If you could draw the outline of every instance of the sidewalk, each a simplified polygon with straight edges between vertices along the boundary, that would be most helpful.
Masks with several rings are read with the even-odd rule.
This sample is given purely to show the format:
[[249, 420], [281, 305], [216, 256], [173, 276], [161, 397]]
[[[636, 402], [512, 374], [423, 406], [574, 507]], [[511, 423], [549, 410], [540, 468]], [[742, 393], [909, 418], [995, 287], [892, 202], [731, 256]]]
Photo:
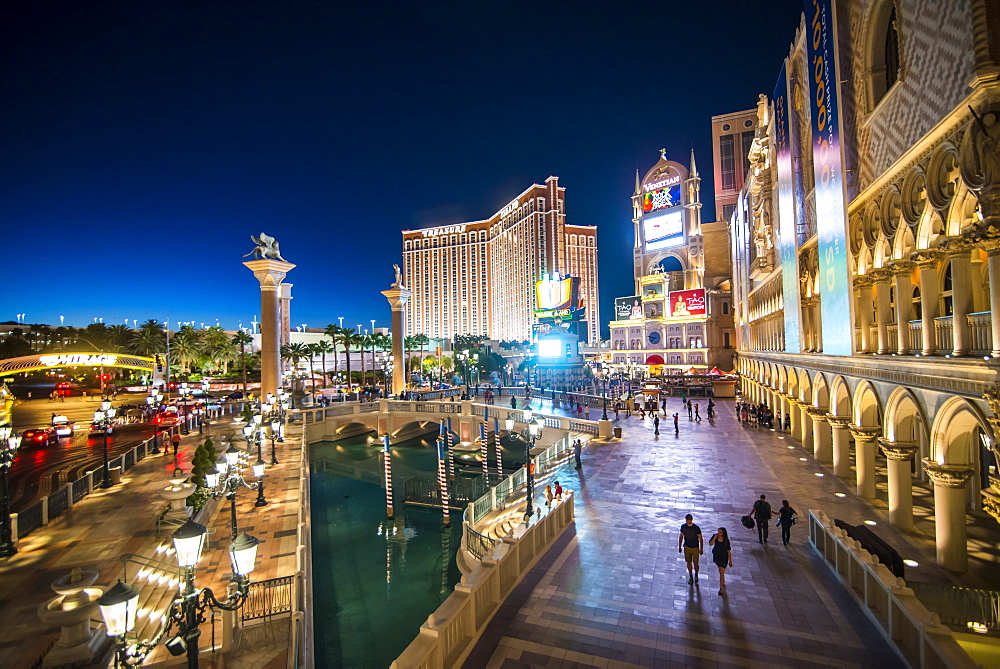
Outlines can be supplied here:
[[[166, 478], [175, 466], [172, 452], [170, 456], [148, 456], [123, 476], [122, 485], [93, 492], [60, 517], [18, 542], [18, 554], [0, 564], [0, 667], [30, 667], [59, 635], [58, 628], [45, 629], [35, 610], [55, 595], [49, 585], [75, 567], [100, 573], [96, 585], [111, 586], [122, 574], [122, 554], [153, 555], [157, 545], [168, 543], [172, 528], [166, 527], [157, 541], [155, 516], [167, 502], [158, 494], [167, 483]], [[277, 449], [280, 465], [269, 468], [267, 495], [272, 504], [262, 508], [253, 508], [256, 493], [244, 490], [238, 497], [238, 514], [242, 529], [261, 539], [253, 580], [294, 574], [295, 530], [297, 523], [297, 482], [301, 453], [297, 426], [292, 436]], [[211, 585], [217, 594], [225, 594], [223, 575], [230, 571], [226, 548], [229, 542], [229, 509], [221, 506], [211, 529], [210, 541], [195, 577], [199, 586]], [[188, 473], [193, 450], [207, 437], [194, 431], [182, 440], [179, 456], [180, 466]], [[214, 423], [210, 435], [215, 439], [228, 434], [229, 416]], [[206, 624], [201, 645], [208, 646], [211, 633]], [[170, 666], [183, 666], [184, 658], [170, 658]]]
[[[501, 608], [466, 662], [465, 667], [653, 667], [673, 665], [776, 666], [899, 666], [903, 664], [809, 545], [804, 521], [792, 528], [792, 544], [783, 547], [778, 529], [772, 526], [768, 545], [758, 544], [756, 532], [744, 529], [738, 521], [760, 494], [766, 494], [776, 509], [786, 497], [803, 520], [811, 507], [852, 523], [875, 519], [878, 533], [921, 566], [908, 570], [907, 577], [926, 582], [953, 582], [953, 577], [934, 565], [933, 550], [892, 530], [881, 512], [865, 505], [848, 487], [781, 434], [742, 426], [733, 418], [732, 401], [719, 400], [717, 420], [689, 421], [683, 411], [679, 437], [661, 423], [661, 436], [654, 437], [651, 419], [620, 418], [623, 440], [591, 441], [584, 452], [582, 471], [566, 465], [557, 477], [576, 494], [576, 528], [561, 539]], [[699, 585], [688, 585], [684, 561], [677, 549], [679, 530], [686, 513], [692, 513], [706, 540]], [[730, 530], [734, 567], [726, 571], [727, 595], [718, 595], [718, 570], [711, 561], [708, 539], [720, 525]], [[682, 408], [676, 397], [667, 406], [671, 413]]]

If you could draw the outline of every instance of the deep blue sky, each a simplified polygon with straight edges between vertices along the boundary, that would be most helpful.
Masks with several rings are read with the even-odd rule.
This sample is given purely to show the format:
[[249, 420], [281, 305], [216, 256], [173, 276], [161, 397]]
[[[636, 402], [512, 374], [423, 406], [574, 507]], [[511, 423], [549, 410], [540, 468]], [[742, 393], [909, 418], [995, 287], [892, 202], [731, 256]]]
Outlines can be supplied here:
[[264, 231], [278, 238], [284, 257], [299, 266], [293, 272], [292, 323], [324, 326], [343, 315], [345, 325], [388, 325], [388, 305], [378, 292], [392, 282], [392, 263], [401, 261], [401, 229], [479, 219], [492, 214], [529, 185], [555, 173], [567, 190], [568, 221], [598, 226], [602, 308], [607, 321], [614, 296], [631, 294], [631, 195], [635, 169], [647, 170], [665, 146], [670, 157], [686, 162], [693, 144], [703, 177], [704, 221], [712, 218], [710, 116], [754, 107], [758, 93], [771, 93], [803, 6], [798, 0], [690, 2], [464, 2], [196, 1], [136, 0], [59, 2], [7, 0], [0, 7], [0, 225], [5, 244], [0, 322], [25, 312], [27, 322], [75, 325], [149, 318], [246, 325], [259, 311], [256, 282], [239, 257], [253, 248], [247, 236]]

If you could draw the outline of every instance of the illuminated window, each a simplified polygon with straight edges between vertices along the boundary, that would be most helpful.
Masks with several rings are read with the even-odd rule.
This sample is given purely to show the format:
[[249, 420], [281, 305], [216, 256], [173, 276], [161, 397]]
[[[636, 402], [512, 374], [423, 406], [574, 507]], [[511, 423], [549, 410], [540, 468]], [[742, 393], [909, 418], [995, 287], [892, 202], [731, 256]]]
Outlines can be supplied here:
[[735, 160], [734, 135], [726, 135], [719, 138], [720, 146], [720, 161], [722, 188], [729, 190], [735, 190]]

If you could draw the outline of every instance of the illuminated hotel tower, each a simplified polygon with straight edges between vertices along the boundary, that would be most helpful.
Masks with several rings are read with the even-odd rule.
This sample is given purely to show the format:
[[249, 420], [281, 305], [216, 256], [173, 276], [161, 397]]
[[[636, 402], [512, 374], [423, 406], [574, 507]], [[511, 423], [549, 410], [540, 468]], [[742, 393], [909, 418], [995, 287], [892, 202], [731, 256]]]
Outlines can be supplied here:
[[531, 339], [536, 301], [534, 284], [550, 272], [580, 277], [580, 297], [587, 309], [587, 319], [580, 332], [592, 342], [598, 341], [599, 324], [596, 226], [568, 225], [565, 220], [565, 189], [558, 186], [558, 177], [550, 176], [543, 185], [535, 183], [489, 219], [403, 232], [403, 263], [404, 284], [414, 293], [406, 308], [406, 334], [422, 333], [434, 338], [451, 338], [457, 334], [489, 335], [492, 339], [522, 341]]

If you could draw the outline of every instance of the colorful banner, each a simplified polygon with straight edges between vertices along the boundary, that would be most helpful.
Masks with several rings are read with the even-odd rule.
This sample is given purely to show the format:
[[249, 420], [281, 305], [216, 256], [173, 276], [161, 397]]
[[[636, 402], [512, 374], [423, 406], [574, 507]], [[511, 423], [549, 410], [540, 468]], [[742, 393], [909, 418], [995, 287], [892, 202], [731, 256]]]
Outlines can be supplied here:
[[790, 140], [787, 71], [787, 62], [782, 68], [773, 93], [773, 137], [776, 160], [778, 204], [778, 244], [779, 258], [782, 274], [782, 297], [784, 317], [784, 351], [792, 353], [800, 353], [799, 320], [799, 284], [798, 280], [795, 209], [794, 205], [792, 159]]
[[805, 0], [806, 30], [810, 79], [810, 97], [820, 282], [823, 353], [831, 355], [853, 355], [853, 302], [847, 251], [846, 199], [838, 103], [839, 84], [836, 45], [836, 19], [832, 0]]
[[641, 319], [643, 316], [642, 304], [639, 296], [624, 297], [615, 298], [614, 304], [615, 310], [616, 320], [622, 320]]
[[706, 300], [704, 288], [695, 289], [680, 291], [671, 291], [669, 295], [669, 305], [671, 317], [679, 317], [698, 316], [706, 314]]

